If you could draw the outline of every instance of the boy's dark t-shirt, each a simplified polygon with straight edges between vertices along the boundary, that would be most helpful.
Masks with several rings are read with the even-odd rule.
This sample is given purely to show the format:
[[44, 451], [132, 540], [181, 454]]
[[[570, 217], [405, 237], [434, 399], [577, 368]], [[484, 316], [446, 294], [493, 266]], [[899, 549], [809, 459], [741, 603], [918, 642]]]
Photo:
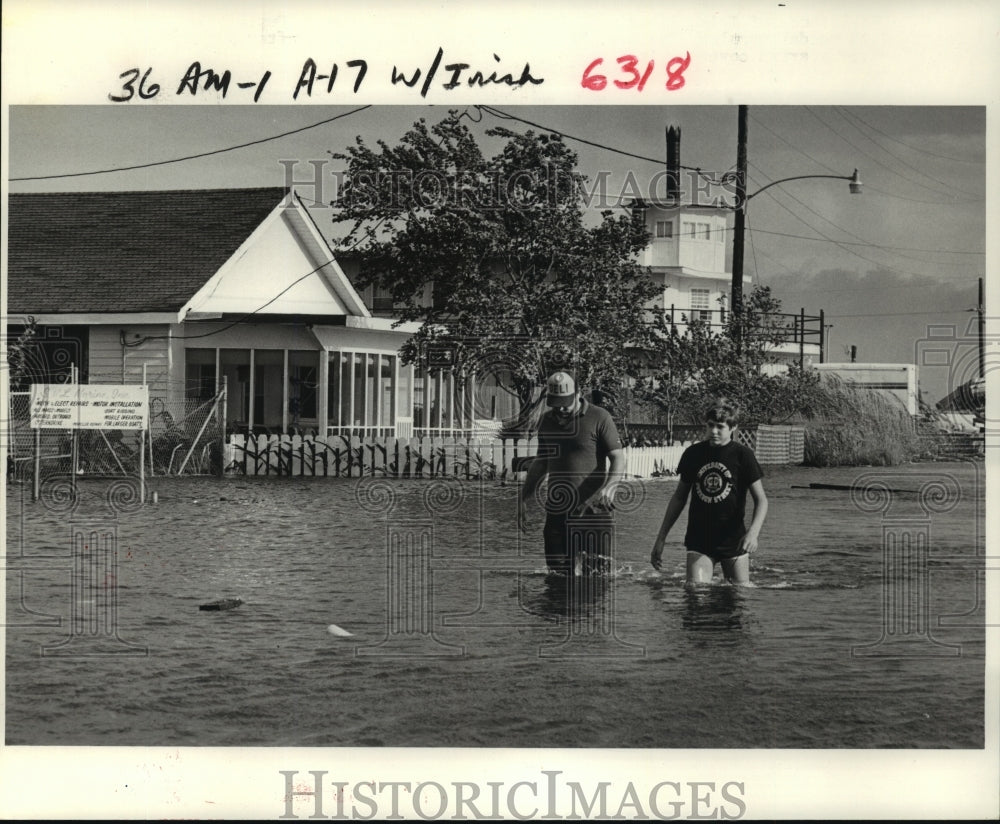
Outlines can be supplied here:
[[745, 533], [745, 508], [747, 493], [752, 484], [764, 476], [753, 452], [746, 447], [733, 441], [723, 446], [714, 446], [706, 440], [687, 447], [682, 455], [678, 468], [680, 479], [691, 486], [691, 493], [685, 543], [687, 549], [708, 554], [735, 555], [740, 540]]

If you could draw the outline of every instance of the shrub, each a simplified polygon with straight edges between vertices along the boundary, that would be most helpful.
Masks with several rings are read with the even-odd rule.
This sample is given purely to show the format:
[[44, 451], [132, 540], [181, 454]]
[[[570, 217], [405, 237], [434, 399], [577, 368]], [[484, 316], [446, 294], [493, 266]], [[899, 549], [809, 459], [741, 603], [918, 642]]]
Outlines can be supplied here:
[[923, 455], [924, 445], [913, 419], [897, 400], [876, 390], [868, 389], [830, 376], [815, 388], [813, 405], [805, 429], [805, 464], [811, 466], [839, 466], [862, 465], [889, 466], [913, 461]]

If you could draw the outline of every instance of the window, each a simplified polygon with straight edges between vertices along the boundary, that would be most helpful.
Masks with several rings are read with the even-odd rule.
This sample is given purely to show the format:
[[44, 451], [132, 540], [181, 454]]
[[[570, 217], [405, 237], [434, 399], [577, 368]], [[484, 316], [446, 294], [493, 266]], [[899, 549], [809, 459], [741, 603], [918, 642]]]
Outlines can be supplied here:
[[672, 239], [673, 235], [673, 225], [672, 221], [656, 221], [655, 226], [655, 236], [658, 238]]
[[[273, 431], [280, 431], [282, 422], [283, 383], [285, 354], [283, 350], [274, 350], [254, 349], [253, 420], [255, 426], [264, 426]], [[297, 422], [297, 415], [292, 415], [293, 420]]]
[[711, 313], [709, 301], [709, 289], [705, 288], [691, 288], [690, 293], [690, 300], [691, 316], [692, 320], [698, 320], [711, 321]]
[[704, 222], [684, 221], [682, 225], [682, 233], [685, 238], [699, 240], [712, 240], [712, 228], [710, 223]]
[[289, 351], [289, 390], [288, 395], [289, 418], [296, 426], [300, 420], [315, 421], [317, 417], [317, 392], [318, 386], [317, 353], [306, 351]]
[[251, 351], [247, 349], [234, 349], [224, 348], [219, 350], [220, 375], [225, 379], [227, 390], [227, 419], [238, 427], [250, 425], [251, 406], [250, 387], [250, 367]]
[[192, 349], [185, 349], [186, 398], [205, 403], [225, 384], [227, 395], [225, 415], [228, 424], [238, 431], [252, 430], [255, 434], [281, 432], [287, 425], [316, 424], [318, 416], [318, 396], [319, 352], [314, 350], [254, 349]]
[[395, 422], [395, 410], [392, 401], [396, 393], [396, 355], [344, 351], [329, 353], [328, 427], [330, 432], [363, 436], [392, 435]]
[[448, 287], [447, 284], [435, 282], [431, 283], [431, 297], [432, 307], [436, 310], [446, 310], [449, 297]]
[[[14, 391], [28, 391], [32, 384], [80, 382], [88, 383], [89, 339], [89, 326], [47, 326], [37, 325], [35, 336], [27, 341], [24, 362], [25, 368], [14, 379], [10, 389]], [[120, 370], [116, 373], [109, 372], [105, 375], [95, 374], [95, 381], [125, 382], [125, 377]], [[12, 345], [26, 330], [26, 326], [10, 325], [6, 331], [9, 340]], [[129, 382], [137, 382], [142, 373], [138, 357], [128, 371]]]
[[206, 401], [214, 397], [216, 390], [216, 349], [190, 349], [185, 352], [186, 372], [186, 397], [200, 402]]
[[394, 309], [394, 303], [391, 290], [378, 286], [374, 286], [371, 306], [372, 312], [376, 314], [384, 313], [385, 314], [391, 314]]

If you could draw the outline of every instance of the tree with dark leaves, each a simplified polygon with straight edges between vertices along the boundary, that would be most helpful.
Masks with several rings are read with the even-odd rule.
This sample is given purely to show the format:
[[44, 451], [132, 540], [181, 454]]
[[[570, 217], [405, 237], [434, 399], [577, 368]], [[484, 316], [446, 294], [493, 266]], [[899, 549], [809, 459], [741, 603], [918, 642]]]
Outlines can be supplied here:
[[359, 286], [375, 285], [391, 294], [399, 322], [418, 321], [421, 329], [401, 348], [403, 361], [430, 369], [451, 368], [460, 382], [488, 367], [499, 385], [519, 400], [519, 427], [530, 428], [541, 402], [546, 374], [559, 368], [575, 373], [579, 386], [610, 388], [639, 373], [637, 355], [651, 344], [651, 327], [646, 307], [658, 290], [646, 269], [635, 261], [650, 239], [642, 222], [628, 214], [587, 215], [582, 202], [586, 177], [576, 170], [577, 158], [558, 135], [493, 128], [485, 134], [503, 142], [499, 152], [486, 157], [460, 115], [453, 111], [433, 127], [421, 119], [393, 147], [381, 140], [372, 148], [359, 137], [355, 145], [332, 156], [346, 162], [343, 184], [335, 202], [335, 222], [346, 222], [348, 230], [343, 246], [359, 258]]

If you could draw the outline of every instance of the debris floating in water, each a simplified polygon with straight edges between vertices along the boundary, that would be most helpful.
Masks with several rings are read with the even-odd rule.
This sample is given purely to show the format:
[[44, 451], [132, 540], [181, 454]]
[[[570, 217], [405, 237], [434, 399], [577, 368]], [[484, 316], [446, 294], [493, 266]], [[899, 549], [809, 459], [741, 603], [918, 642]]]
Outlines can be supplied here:
[[340, 637], [350, 637], [354, 634], [334, 624], [330, 624], [327, 628], [327, 631], [331, 634]]
[[235, 598], [227, 598], [200, 605], [198, 610], [207, 611], [217, 611], [233, 609], [239, 606], [243, 603], [241, 599]]
[[879, 485], [873, 485], [868, 487], [851, 485], [813, 482], [809, 484], [808, 487], [792, 485], [791, 488], [804, 489], [815, 489], [849, 491], [856, 491], [863, 493], [869, 490], [876, 493], [884, 492], [891, 493], [918, 493], [918, 490], [908, 489], [895, 489], [883, 487]]

